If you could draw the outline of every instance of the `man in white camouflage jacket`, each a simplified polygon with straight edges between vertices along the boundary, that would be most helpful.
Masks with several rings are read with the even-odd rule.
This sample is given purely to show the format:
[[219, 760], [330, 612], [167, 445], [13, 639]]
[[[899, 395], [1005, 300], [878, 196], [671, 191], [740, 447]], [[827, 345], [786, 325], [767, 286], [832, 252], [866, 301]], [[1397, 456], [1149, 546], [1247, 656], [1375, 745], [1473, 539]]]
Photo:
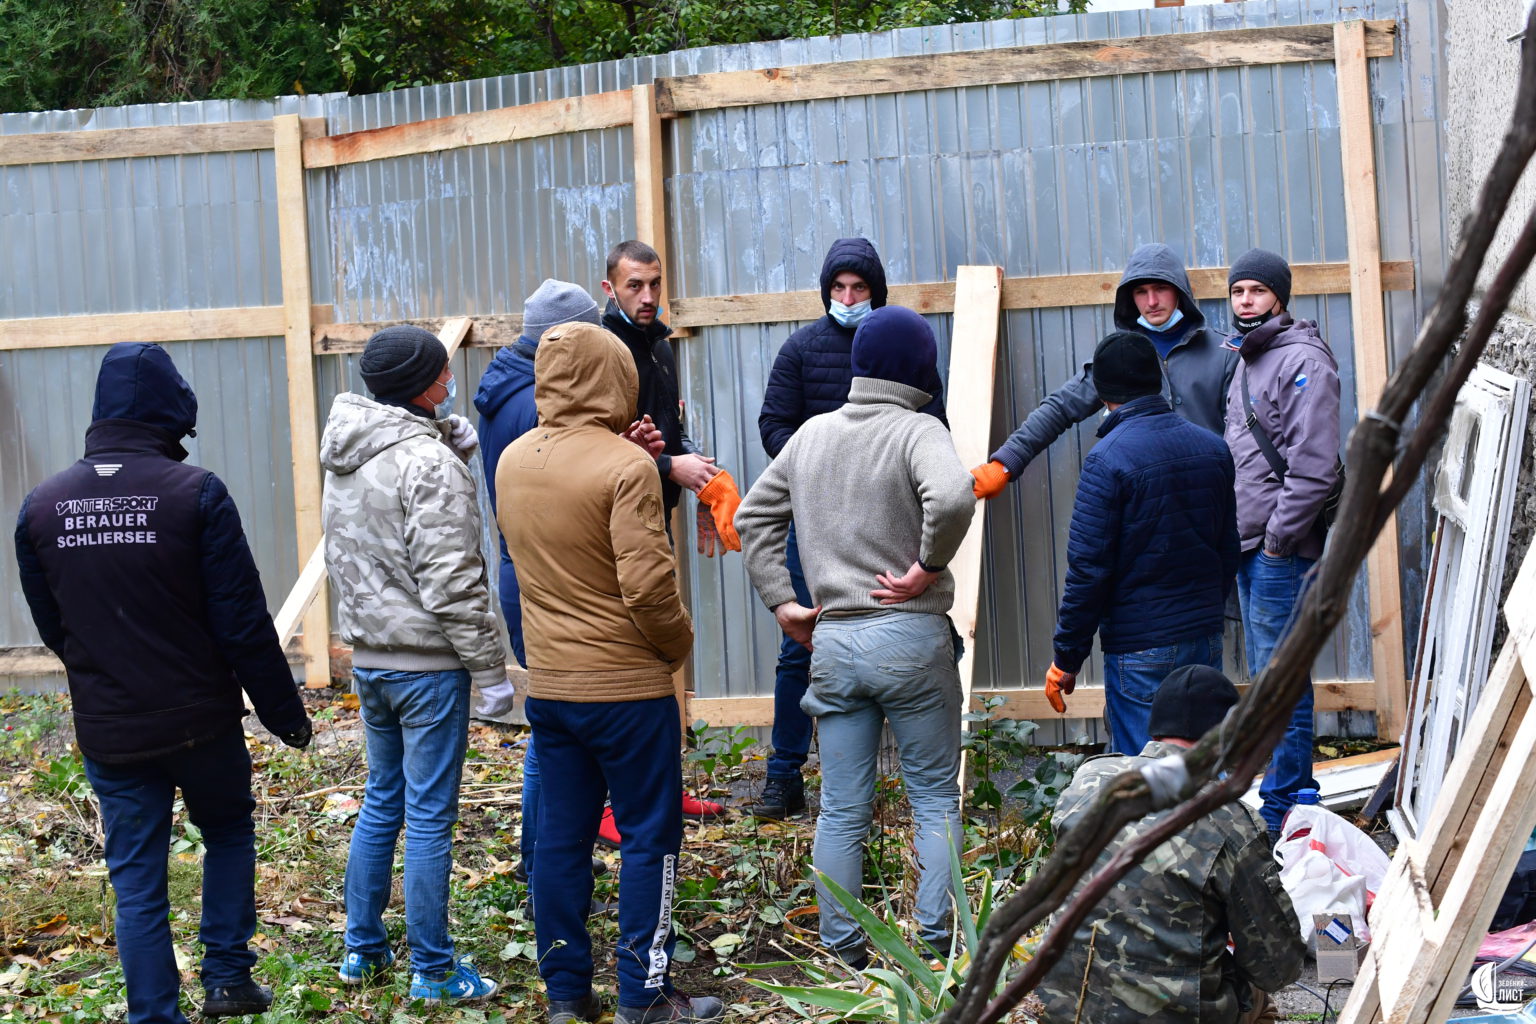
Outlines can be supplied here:
[[472, 678], [483, 697], [508, 692], [504, 650], [491, 604], [480, 546], [481, 522], [475, 487], [464, 461], [477, 440], [466, 420], [450, 416], [456, 388], [445, 347], [431, 332], [400, 324], [372, 336], [359, 362], [371, 399], [345, 392], [336, 398], [322, 438], [321, 461], [326, 473], [323, 507], [327, 568], [338, 595], [340, 635], [354, 648], [353, 665], [366, 739], [369, 772], [364, 803], [353, 833], [345, 879], [346, 951], [339, 975], [344, 984], [364, 983], [385, 972], [394, 961], [381, 915], [390, 895], [394, 850], [402, 823], [407, 824], [404, 876], [406, 935], [411, 948], [411, 998], [431, 1003], [488, 999], [498, 987], [456, 956], [447, 921], [451, 847], [467, 734]]

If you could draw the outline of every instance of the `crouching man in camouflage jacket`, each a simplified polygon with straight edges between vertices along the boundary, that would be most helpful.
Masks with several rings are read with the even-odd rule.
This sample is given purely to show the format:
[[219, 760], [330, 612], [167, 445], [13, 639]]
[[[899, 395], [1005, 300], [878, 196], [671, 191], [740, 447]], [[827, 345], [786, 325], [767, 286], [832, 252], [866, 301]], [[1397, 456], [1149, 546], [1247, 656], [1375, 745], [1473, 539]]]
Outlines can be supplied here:
[[[1218, 807], [1157, 848], [1117, 884], [1078, 930], [1070, 951], [1050, 970], [1037, 993], [1046, 1008], [1042, 1020], [1056, 1024], [1079, 1020], [1102, 1024], [1151, 1021], [1183, 1021], [1218, 1024], [1275, 1020], [1269, 995], [1298, 978], [1306, 951], [1289, 898], [1282, 888], [1261, 818], [1245, 804], [1233, 803]], [[1220, 722], [1239, 697], [1232, 683], [1218, 671], [1204, 666], [1178, 668], [1165, 679], [1152, 701], [1151, 740], [1137, 756], [1103, 756], [1086, 761], [1058, 802], [1054, 821], [1059, 835], [1067, 833], [1087, 813], [1100, 789], [1115, 777], [1188, 747]], [[1095, 870], [1105, 866], [1121, 845], [1150, 829], [1167, 811], [1128, 825], [1096, 862]]]

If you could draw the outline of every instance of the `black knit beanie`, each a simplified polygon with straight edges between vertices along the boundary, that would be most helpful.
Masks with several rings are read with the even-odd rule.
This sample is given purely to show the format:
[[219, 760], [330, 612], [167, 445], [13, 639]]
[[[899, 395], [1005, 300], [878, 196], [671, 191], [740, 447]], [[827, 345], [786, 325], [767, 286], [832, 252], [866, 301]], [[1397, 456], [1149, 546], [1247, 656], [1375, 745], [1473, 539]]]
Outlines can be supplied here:
[[1274, 292], [1281, 306], [1289, 308], [1292, 283], [1291, 270], [1287, 262], [1276, 253], [1254, 247], [1233, 262], [1229, 271], [1228, 288], [1239, 281], [1248, 280], [1260, 282]]
[[856, 377], [878, 378], [895, 382], [926, 391], [937, 376], [937, 348], [932, 329], [921, 315], [906, 307], [886, 305], [874, 310], [860, 324], [853, 338], [850, 356], [852, 374]]
[[442, 342], [432, 333], [419, 327], [408, 325], [394, 325], [376, 332], [367, 342], [359, 363], [360, 373], [371, 394], [378, 399], [409, 400], [422, 394], [440, 375], [448, 357]]
[[1150, 340], [1138, 333], [1118, 330], [1106, 336], [1095, 349], [1092, 366], [1092, 379], [1099, 398], [1106, 403], [1122, 404], [1138, 398], [1162, 393], [1162, 373], [1157, 352]]
[[1149, 722], [1149, 734], [1152, 738], [1169, 737], [1192, 741], [1197, 740], [1221, 722], [1229, 709], [1238, 702], [1239, 696], [1233, 683], [1221, 671], [1202, 665], [1175, 668], [1162, 682], [1152, 700]]

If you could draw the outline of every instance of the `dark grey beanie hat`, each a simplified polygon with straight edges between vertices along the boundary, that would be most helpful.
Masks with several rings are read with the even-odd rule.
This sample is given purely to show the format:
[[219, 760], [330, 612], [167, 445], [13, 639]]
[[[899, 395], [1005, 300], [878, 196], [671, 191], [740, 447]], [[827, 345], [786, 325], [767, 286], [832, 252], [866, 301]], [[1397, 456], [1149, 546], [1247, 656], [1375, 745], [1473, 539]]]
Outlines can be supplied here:
[[409, 325], [393, 325], [376, 332], [367, 342], [359, 363], [360, 373], [371, 394], [377, 398], [386, 399], [409, 400], [423, 393], [440, 375], [448, 357], [444, 346], [437, 336], [422, 328]]
[[1238, 702], [1239, 696], [1233, 683], [1220, 671], [1206, 665], [1180, 667], [1169, 674], [1160, 685], [1153, 698], [1149, 719], [1149, 736], [1154, 737], [1170, 737], [1192, 741], [1198, 739], [1224, 719], [1228, 710]]
[[1256, 281], [1266, 286], [1275, 293], [1281, 305], [1289, 309], [1292, 281], [1291, 270], [1287, 262], [1280, 256], [1267, 250], [1255, 248], [1245, 253], [1232, 263], [1229, 272], [1228, 288], [1242, 279]]
[[1091, 374], [1095, 389], [1101, 401], [1122, 404], [1140, 397], [1160, 394], [1162, 389], [1162, 373], [1160, 360], [1151, 341], [1139, 333], [1116, 330], [1101, 340], [1094, 353]]
[[556, 325], [579, 321], [601, 326], [601, 321], [598, 304], [586, 290], [575, 284], [546, 278], [525, 301], [522, 334], [536, 344], [545, 331]]

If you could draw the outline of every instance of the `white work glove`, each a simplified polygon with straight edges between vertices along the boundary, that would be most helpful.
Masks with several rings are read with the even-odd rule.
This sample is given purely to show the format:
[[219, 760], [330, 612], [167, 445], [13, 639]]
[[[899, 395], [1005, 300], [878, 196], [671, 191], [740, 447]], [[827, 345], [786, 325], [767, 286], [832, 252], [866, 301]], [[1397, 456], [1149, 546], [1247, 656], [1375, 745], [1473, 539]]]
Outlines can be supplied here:
[[446, 421], [449, 431], [449, 442], [457, 451], [466, 456], [478, 448], [480, 443], [477, 432], [467, 417], [457, 414], [451, 414]]
[[515, 688], [508, 678], [504, 665], [491, 669], [481, 670], [471, 674], [472, 693], [471, 718], [505, 723], [511, 719], [516, 692]]

